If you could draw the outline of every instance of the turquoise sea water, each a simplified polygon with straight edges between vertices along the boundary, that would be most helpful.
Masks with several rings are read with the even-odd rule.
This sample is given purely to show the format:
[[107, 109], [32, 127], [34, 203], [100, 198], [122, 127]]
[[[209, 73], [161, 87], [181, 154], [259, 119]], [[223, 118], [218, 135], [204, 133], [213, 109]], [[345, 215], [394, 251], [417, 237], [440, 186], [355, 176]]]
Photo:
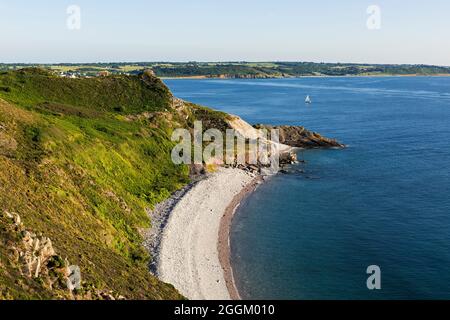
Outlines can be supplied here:
[[[231, 239], [232, 261], [239, 290], [244, 298], [261, 299], [411, 299], [450, 298], [450, 78], [410, 77], [385, 77], [381, 78], [318, 78], [263, 80], [166, 80], [176, 96], [238, 115], [252, 123], [301, 125], [327, 136], [336, 138], [349, 146], [344, 150], [311, 150], [300, 154], [307, 162], [292, 169], [304, 169], [306, 173], [279, 174], [261, 186], [241, 204], [233, 223]], [[381, 291], [371, 291], [366, 288], [366, 267], [377, 264], [381, 269]], [[310, 95], [314, 103], [310, 106], [304, 106], [305, 95]]]

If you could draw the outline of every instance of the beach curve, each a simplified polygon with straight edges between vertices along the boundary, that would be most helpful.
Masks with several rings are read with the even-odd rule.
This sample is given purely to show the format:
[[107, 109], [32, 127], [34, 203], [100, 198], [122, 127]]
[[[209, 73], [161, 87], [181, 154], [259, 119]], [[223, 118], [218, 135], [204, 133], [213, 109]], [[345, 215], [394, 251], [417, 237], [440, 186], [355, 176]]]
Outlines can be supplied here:
[[232, 272], [229, 260], [229, 245], [228, 238], [231, 221], [235, 208], [246, 193], [254, 188], [257, 175], [235, 168], [219, 168], [217, 172], [198, 182], [178, 201], [171, 212], [166, 225], [162, 231], [161, 241], [158, 251], [156, 274], [163, 281], [174, 285], [186, 298], [194, 300], [227, 300], [239, 298], [232, 276]]

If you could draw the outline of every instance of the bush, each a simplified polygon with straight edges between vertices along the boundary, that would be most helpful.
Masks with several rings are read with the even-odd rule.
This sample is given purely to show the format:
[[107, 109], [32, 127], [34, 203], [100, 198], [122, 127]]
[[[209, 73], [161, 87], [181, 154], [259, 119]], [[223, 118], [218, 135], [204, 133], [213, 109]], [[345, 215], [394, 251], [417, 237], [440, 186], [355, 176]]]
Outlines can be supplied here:
[[56, 255], [52, 257], [51, 257], [48, 263], [47, 262], [47, 267], [50, 269], [56, 268], [60, 268], [65, 267], [65, 262], [60, 256]]

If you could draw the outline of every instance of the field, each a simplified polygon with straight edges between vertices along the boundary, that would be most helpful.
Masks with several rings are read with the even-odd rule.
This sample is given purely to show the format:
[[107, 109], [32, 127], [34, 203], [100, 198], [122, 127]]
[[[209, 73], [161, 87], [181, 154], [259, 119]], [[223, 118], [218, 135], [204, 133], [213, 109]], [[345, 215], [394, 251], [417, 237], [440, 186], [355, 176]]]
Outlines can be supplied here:
[[139, 62], [137, 63], [103, 63], [81, 64], [66, 64], [28, 65], [0, 64], [0, 70], [14, 70], [26, 67], [39, 67], [47, 69], [59, 74], [68, 75], [74, 74], [80, 77], [94, 77], [100, 72], [107, 71], [111, 74], [121, 74], [136, 75], [146, 69], [152, 69], [158, 77], [202, 77], [225, 78], [267, 78], [313, 76], [359, 76], [382, 75], [450, 75], [450, 67], [422, 65], [386, 65], [364, 64], [334, 63], [290, 62]]

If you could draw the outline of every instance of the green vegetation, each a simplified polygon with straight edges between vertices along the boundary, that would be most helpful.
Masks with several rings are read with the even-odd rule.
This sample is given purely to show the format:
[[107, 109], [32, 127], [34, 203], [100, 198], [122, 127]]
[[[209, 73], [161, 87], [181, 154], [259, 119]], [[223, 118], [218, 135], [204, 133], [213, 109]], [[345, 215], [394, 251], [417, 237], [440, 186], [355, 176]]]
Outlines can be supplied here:
[[25, 107], [47, 102], [55, 103], [82, 110], [91, 110], [96, 112], [107, 111], [121, 111], [121, 113], [128, 113], [163, 110], [169, 106], [170, 93], [167, 87], [156, 78], [145, 74], [138, 76], [116, 76], [76, 79], [62, 78], [42, 69], [23, 69], [16, 72], [5, 72], [0, 75], [0, 87], [4, 88], [0, 92], [8, 94], [4, 97], [14, 103]]
[[[188, 125], [186, 117], [173, 107], [171, 93], [160, 80], [146, 73], [134, 76], [116, 76], [76, 79], [61, 78], [39, 69], [1, 72], [0, 82], [0, 94], [0, 211], [18, 212], [27, 227], [52, 239], [59, 253], [73, 264], [80, 266], [83, 280], [100, 288], [108, 288], [130, 299], [177, 299], [181, 297], [172, 286], [162, 283], [149, 274], [147, 266], [150, 258], [141, 245], [140, 229], [149, 227], [150, 222], [146, 211], [189, 181], [187, 166], [175, 166], [169, 157], [173, 144], [169, 139], [174, 128]], [[0, 246], [0, 297], [35, 299], [52, 298], [52, 293], [34, 280], [21, 277], [8, 261], [8, 253], [5, 246]], [[185, 113], [194, 114], [189, 109]]]
[[318, 76], [336, 76], [359, 75], [416, 75], [450, 74], [450, 68], [446, 67], [427, 66], [417, 65], [368, 65], [346, 64], [296, 62], [273, 62], [271, 63], [225, 63], [209, 64], [200, 63], [180, 64], [169, 66], [161, 66], [159, 65], [152, 67], [155, 72], [158, 76], [165, 77], [195, 76], [218, 77], [243, 78], [260, 78], [283, 77]]
[[[85, 65], [81, 64], [61, 64], [41, 65], [39, 66], [55, 72], [74, 73], [79, 76], [95, 76], [102, 71], [107, 71], [113, 74], [139, 74], [145, 69], [152, 69], [158, 77], [214, 77], [237, 78], [261, 78], [284, 77], [317, 76], [346, 76], [351, 75], [355, 76], [378, 75], [450, 75], [450, 67], [425, 65], [404, 65], [370, 64], [332, 63], [290, 62], [189, 62], [185, 63], [159, 62], [140, 62], [138, 63], [97, 63]], [[0, 64], [0, 70], [10, 70], [37, 65], [12, 64]]]

